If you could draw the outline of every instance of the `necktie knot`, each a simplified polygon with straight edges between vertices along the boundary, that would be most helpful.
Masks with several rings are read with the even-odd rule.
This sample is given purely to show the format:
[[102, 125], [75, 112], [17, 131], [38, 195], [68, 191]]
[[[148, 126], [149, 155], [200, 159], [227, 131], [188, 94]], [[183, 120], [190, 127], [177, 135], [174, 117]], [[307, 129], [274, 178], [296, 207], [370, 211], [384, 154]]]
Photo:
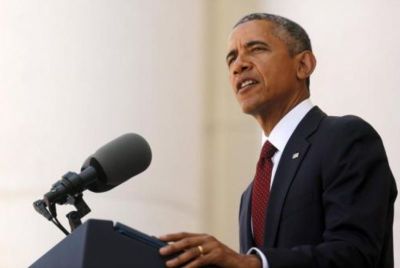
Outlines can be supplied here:
[[261, 151], [261, 155], [260, 158], [270, 159], [275, 153], [278, 150], [267, 140], [264, 144]]

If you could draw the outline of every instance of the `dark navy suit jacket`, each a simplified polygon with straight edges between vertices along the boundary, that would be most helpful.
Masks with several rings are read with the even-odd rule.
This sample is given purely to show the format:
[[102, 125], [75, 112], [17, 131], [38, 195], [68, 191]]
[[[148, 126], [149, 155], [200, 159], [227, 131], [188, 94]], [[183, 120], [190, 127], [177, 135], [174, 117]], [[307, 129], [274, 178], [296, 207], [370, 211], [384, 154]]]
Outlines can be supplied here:
[[[266, 219], [265, 244], [261, 249], [267, 257], [270, 268], [298, 268], [302, 267], [337, 268], [393, 268], [393, 238], [392, 231], [394, 204], [397, 193], [395, 181], [389, 167], [386, 154], [380, 137], [370, 125], [356, 116], [333, 117], [328, 116], [315, 106], [302, 120], [290, 138], [282, 154], [273, 182]], [[250, 205], [252, 183], [242, 195], [240, 210], [240, 246], [243, 253], [254, 246], [251, 228], [251, 209]], [[298, 158], [293, 158], [294, 153], [299, 153]]]

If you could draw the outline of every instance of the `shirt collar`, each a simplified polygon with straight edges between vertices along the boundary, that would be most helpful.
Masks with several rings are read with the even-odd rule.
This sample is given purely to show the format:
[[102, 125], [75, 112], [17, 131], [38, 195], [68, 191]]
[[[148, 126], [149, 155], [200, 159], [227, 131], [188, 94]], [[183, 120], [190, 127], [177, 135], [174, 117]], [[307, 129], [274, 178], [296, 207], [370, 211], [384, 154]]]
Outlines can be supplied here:
[[304, 117], [314, 106], [309, 98], [300, 103], [287, 113], [278, 123], [273, 129], [268, 137], [263, 135], [263, 143], [268, 140], [273, 144], [278, 151], [282, 152], [286, 145], [289, 139], [297, 126]]

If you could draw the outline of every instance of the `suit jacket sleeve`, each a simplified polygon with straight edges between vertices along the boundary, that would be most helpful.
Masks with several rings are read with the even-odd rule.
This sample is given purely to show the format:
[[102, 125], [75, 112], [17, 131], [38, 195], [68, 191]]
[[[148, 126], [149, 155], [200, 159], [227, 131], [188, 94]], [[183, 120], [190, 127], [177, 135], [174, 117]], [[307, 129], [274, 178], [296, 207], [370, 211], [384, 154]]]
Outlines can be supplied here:
[[346, 117], [333, 127], [331, 132], [326, 134], [326, 142], [321, 167], [321, 178], [322, 182], [321, 197], [324, 213], [325, 226], [321, 243], [317, 245], [298, 245], [292, 248], [263, 248], [271, 268], [277, 268], [290, 267], [294, 268], [305, 267], [381, 267], [382, 260], [381, 252], [385, 249], [384, 241], [392, 238], [393, 205], [396, 194], [395, 184], [380, 137], [367, 123], [356, 117]]

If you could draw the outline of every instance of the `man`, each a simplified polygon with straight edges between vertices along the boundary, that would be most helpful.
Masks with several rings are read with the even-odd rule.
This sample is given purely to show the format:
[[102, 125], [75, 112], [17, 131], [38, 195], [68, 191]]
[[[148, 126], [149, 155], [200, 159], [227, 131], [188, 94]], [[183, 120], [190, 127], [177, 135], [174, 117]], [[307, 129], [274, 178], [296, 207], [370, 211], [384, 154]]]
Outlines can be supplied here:
[[307, 34], [299, 25], [283, 17], [267, 14], [251, 14], [238, 21], [230, 35], [226, 60], [229, 68], [230, 81], [235, 95], [243, 111], [253, 116], [262, 128], [267, 139], [262, 150], [254, 179], [242, 196], [240, 211], [240, 240], [241, 254], [235, 252], [209, 235], [182, 233], [172, 234], [161, 237], [164, 241], [173, 242], [159, 251], [163, 256], [178, 252], [178, 256], [167, 262], [167, 267], [198, 267], [211, 264], [220, 267], [303, 267], [384, 268], [393, 267], [393, 247], [392, 230], [394, 203], [397, 193], [396, 187], [380, 137], [365, 121], [355, 116], [329, 117], [310, 102], [309, 77], [317, 64]]

